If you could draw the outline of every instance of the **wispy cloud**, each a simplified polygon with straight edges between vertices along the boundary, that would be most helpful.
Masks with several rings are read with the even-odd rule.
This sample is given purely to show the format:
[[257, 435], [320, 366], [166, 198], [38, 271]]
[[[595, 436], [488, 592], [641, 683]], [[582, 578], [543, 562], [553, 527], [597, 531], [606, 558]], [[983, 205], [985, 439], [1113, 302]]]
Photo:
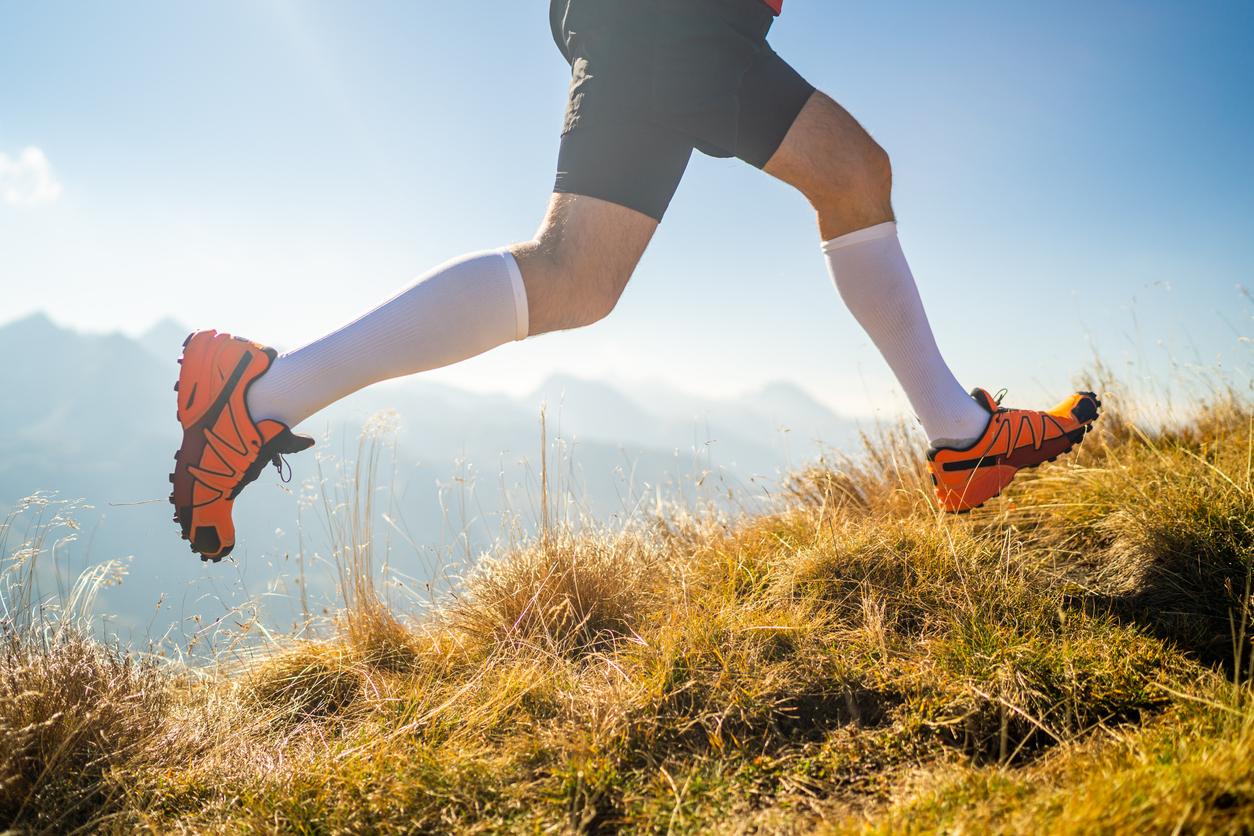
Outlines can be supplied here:
[[13, 206], [33, 206], [51, 204], [58, 199], [62, 191], [62, 186], [57, 180], [47, 156], [38, 148], [32, 146], [22, 149], [14, 158], [0, 151], [0, 201]]

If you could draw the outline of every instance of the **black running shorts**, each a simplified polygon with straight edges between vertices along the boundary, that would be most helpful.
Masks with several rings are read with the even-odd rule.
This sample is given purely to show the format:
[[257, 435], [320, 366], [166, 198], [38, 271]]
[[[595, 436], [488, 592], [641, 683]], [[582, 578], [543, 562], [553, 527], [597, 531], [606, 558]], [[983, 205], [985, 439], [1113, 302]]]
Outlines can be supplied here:
[[775, 16], [762, 0], [551, 0], [550, 20], [555, 41], [573, 69], [554, 191], [592, 196], [637, 210], [660, 221], [676, 190], [694, 148], [714, 157], [737, 157], [761, 169], [775, 152], [814, 88], [773, 51], [765, 39]]

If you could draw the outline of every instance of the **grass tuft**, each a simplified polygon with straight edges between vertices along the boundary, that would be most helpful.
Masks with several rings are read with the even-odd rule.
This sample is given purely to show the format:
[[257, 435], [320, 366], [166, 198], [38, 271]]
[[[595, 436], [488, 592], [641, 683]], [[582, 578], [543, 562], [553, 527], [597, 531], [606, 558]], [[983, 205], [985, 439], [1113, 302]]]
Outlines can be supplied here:
[[39, 541], [16, 548], [4, 601], [15, 601], [0, 666], [0, 828], [231, 832], [1009, 832], [1249, 832], [1254, 829], [1254, 690], [1251, 686], [1254, 535], [1254, 413], [1241, 398], [1220, 395], [1189, 424], [1154, 432], [1119, 414], [1117, 397], [1078, 456], [1021, 476], [1001, 500], [968, 517], [937, 514], [916, 440], [899, 428], [869, 440], [863, 456], [831, 458], [794, 476], [773, 513], [729, 521], [692, 512], [618, 531], [572, 530], [546, 523], [539, 539], [486, 557], [452, 593], [421, 620], [395, 616], [375, 590], [371, 522], [377, 447], [363, 446], [352, 496], [322, 495], [346, 607], [324, 640], [287, 641], [256, 659], [193, 675], [113, 651], [68, 628], [41, 628], [27, 580]]
[[113, 774], [144, 762], [163, 736], [165, 711], [172, 696], [157, 666], [94, 642], [79, 631], [67, 629], [47, 637], [9, 632], [0, 633], [0, 762], [0, 822], [22, 823], [31, 829], [67, 831], [88, 823], [123, 792], [111, 779]]

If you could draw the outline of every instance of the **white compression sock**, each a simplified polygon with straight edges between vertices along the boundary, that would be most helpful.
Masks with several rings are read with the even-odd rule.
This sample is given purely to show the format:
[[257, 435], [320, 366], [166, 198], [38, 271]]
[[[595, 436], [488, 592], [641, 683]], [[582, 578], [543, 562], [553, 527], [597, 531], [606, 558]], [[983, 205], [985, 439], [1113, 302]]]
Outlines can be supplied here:
[[899, 381], [933, 445], [965, 448], [983, 433], [990, 417], [958, 383], [939, 352], [913, 277], [901, 248], [895, 222], [888, 222], [840, 236], [823, 244], [831, 275], [843, 300], [878, 348]]
[[302, 348], [283, 354], [250, 388], [246, 401], [253, 420], [274, 419], [291, 427], [330, 404], [372, 383], [441, 367], [464, 360], [509, 341], [526, 338], [529, 326], [527, 300], [520, 269], [510, 251], [496, 251], [463, 257], [441, 265], [385, 303], [338, 330]]

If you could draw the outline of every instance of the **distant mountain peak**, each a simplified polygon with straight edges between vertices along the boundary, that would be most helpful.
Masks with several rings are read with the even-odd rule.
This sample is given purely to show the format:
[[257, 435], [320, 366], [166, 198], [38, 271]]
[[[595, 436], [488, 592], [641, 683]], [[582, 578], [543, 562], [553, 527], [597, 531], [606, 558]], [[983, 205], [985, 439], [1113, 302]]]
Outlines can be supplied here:
[[191, 330], [173, 318], [167, 316], [157, 321], [139, 336], [136, 341], [147, 351], [155, 357], [165, 362], [171, 362], [178, 357], [181, 344]]
[[748, 397], [753, 400], [759, 402], [777, 401], [788, 404], [804, 404], [809, 407], [824, 408], [810, 392], [802, 386], [791, 381], [779, 380], [774, 380], [766, 383]]
[[182, 340], [191, 330], [174, 318], [170, 316], [165, 316], [156, 321], [147, 329], [141, 334], [141, 339], [145, 338], [151, 335], [170, 333], [179, 333]]
[[39, 310], [6, 323], [0, 324], [0, 331], [43, 332], [61, 330], [45, 311]]

